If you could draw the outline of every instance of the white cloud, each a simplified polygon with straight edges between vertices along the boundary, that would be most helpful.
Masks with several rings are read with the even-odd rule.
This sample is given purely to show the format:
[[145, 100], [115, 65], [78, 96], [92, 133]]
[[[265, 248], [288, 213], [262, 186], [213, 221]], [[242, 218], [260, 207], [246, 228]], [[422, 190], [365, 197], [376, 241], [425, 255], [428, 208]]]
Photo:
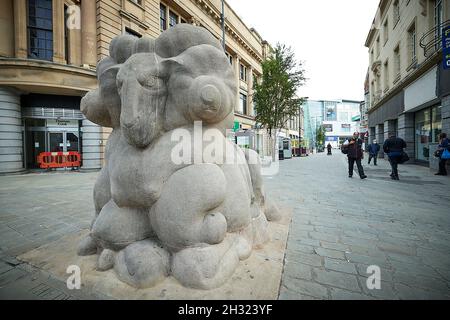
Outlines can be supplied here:
[[379, 0], [324, 0], [320, 1], [304, 0], [226, 0], [236, 13], [241, 17], [248, 27], [254, 27], [264, 39], [273, 45], [279, 42], [292, 46], [298, 60], [304, 61], [304, 67], [309, 80], [305, 86], [300, 89], [299, 94], [314, 99], [346, 99], [363, 100], [363, 87], [368, 65], [368, 51], [364, 44], [377, 8]]

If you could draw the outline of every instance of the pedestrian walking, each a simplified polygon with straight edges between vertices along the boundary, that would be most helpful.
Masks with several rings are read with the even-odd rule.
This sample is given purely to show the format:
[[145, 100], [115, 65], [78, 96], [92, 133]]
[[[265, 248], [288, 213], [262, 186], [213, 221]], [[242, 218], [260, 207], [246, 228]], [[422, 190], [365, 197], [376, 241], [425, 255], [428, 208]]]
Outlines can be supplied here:
[[328, 143], [327, 147], [328, 155], [332, 155], [332, 148], [331, 143]]
[[377, 166], [377, 162], [378, 154], [380, 150], [380, 145], [378, 144], [376, 139], [375, 138], [371, 144], [370, 144], [368, 148], [369, 154], [368, 164], [370, 165], [372, 158], [374, 161], [374, 165]]
[[439, 157], [439, 171], [434, 175], [447, 176], [446, 164], [448, 159], [449, 159], [450, 153], [450, 142], [448, 138], [446, 133], [441, 133], [439, 137], [439, 143], [440, 143], [436, 152], [437, 152], [437, 156]]
[[388, 156], [392, 171], [391, 172], [391, 179], [395, 180], [399, 180], [398, 168], [398, 164], [402, 163], [402, 158], [404, 153], [403, 149], [407, 147], [406, 142], [402, 139], [398, 137], [397, 138], [395, 134], [391, 134], [388, 139], [384, 142], [383, 150]]
[[346, 153], [348, 158], [349, 172], [349, 178], [353, 178], [354, 167], [355, 161], [358, 168], [358, 172], [361, 179], [366, 179], [367, 177], [364, 172], [361, 162], [363, 158], [363, 152], [362, 148], [363, 142], [359, 137], [359, 133], [355, 132], [347, 145], [343, 144], [343, 153]]

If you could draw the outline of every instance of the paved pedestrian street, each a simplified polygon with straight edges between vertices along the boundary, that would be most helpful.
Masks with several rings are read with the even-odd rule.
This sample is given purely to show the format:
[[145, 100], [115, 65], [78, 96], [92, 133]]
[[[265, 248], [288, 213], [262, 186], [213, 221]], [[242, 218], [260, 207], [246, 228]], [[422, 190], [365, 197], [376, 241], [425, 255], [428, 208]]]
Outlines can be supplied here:
[[[335, 150], [333, 156], [319, 154], [280, 162], [280, 174], [265, 178], [267, 193], [283, 208], [293, 208], [294, 213], [291, 223], [279, 296], [280, 299], [450, 299], [450, 179], [446, 177], [436, 177], [429, 169], [415, 165], [400, 166], [400, 181], [390, 181], [388, 163], [380, 159], [378, 167], [364, 165], [368, 179], [361, 181], [355, 172], [353, 180], [348, 178], [346, 157]], [[0, 298], [53, 299], [70, 299], [91, 298], [90, 293], [82, 290], [75, 292], [67, 290], [65, 284], [39, 269], [18, 261], [15, 257], [40, 246], [89, 227], [93, 213], [92, 188], [98, 173], [67, 172], [0, 176]], [[381, 272], [381, 289], [369, 290], [365, 282], [372, 274], [367, 273], [368, 266], [378, 266]]]
[[[279, 299], [450, 299], [450, 179], [446, 177], [435, 177], [429, 169], [415, 165], [404, 165], [399, 167], [401, 181], [392, 181], [389, 176], [390, 168], [387, 161], [380, 160], [378, 166], [367, 166], [367, 157], [363, 162], [368, 180], [359, 179], [356, 169], [353, 179], [348, 178], [346, 157], [334, 149], [334, 156], [323, 154], [282, 162], [280, 176], [267, 179], [267, 187], [282, 203], [292, 205], [294, 209], [285, 259], [284, 271]], [[367, 266], [377, 265], [381, 271], [381, 290], [370, 290], [367, 287]]]

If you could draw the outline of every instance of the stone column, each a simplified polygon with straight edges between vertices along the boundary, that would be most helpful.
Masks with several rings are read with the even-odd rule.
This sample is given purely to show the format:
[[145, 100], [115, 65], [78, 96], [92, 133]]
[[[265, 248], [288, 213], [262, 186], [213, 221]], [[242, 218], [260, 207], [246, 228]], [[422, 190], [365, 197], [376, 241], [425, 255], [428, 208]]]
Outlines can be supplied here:
[[395, 121], [393, 120], [388, 120], [384, 122], [384, 141], [388, 139], [392, 134], [395, 134], [396, 136], [396, 132]]
[[384, 153], [382, 149], [382, 148], [384, 141], [384, 124], [377, 124], [375, 128], [375, 135], [378, 143], [381, 147], [379, 155], [379, 158], [384, 158]]
[[252, 116], [254, 115], [253, 104], [253, 93], [254, 95], [253, 88], [253, 68], [250, 66], [248, 69], [247, 83], [248, 87], [248, 114]]
[[95, 67], [97, 62], [97, 50], [96, 45], [97, 41], [96, 30], [96, 1], [83, 0], [81, 4], [81, 57], [82, 65], [86, 67], [90, 66]]
[[14, 8], [14, 23], [15, 55], [16, 58], [27, 58], [28, 54], [27, 45], [27, 10], [26, 8], [27, 4], [27, 0], [13, 0]]
[[11, 173], [23, 171], [23, 147], [22, 126], [21, 113], [20, 96], [14, 91], [4, 87], [0, 87], [0, 173]]
[[414, 117], [414, 113], [404, 113], [399, 116], [398, 121], [398, 137], [404, 139], [407, 145], [405, 152], [407, 152], [411, 160], [415, 159], [415, 140]]
[[240, 94], [239, 96], [240, 90], [240, 57], [238, 56], [236, 56], [235, 65], [235, 72], [237, 87], [237, 94], [236, 101], [235, 110], [239, 110], [238, 109], [240, 102]]
[[64, 2], [59, 0], [53, 0], [52, 4], [53, 8], [53, 62], [60, 63], [65, 63], [65, 42], [64, 33], [65, 27], [64, 29], [65, 24], [64, 17]]
[[87, 170], [99, 170], [102, 166], [104, 156], [103, 153], [104, 147], [103, 147], [106, 142], [103, 141], [103, 132], [102, 127], [86, 119], [82, 121], [82, 169]]
[[369, 130], [369, 144], [373, 142], [374, 139], [376, 139], [375, 128], [376, 127], [370, 127]]

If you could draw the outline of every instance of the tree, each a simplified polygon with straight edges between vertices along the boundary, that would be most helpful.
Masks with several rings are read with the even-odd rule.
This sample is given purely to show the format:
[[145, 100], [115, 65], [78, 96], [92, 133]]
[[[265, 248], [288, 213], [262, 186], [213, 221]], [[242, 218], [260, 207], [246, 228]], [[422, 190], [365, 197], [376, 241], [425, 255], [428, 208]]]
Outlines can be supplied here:
[[[322, 124], [317, 128], [316, 133], [316, 146], [318, 149], [319, 151], [319, 146], [324, 146], [325, 138], [325, 129]], [[320, 150], [322, 150], [321, 147]]]
[[278, 43], [271, 56], [262, 63], [263, 74], [261, 83], [254, 82], [254, 95], [253, 100], [255, 104], [256, 114], [256, 122], [267, 130], [272, 140], [272, 156], [275, 161], [277, 153], [276, 146], [276, 139], [280, 131], [285, 128], [288, 120], [294, 116], [298, 115], [300, 106], [304, 103], [305, 99], [296, 97], [297, 89], [305, 83], [304, 71], [301, 63], [295, 60], [295, 56], [291, 48]]

